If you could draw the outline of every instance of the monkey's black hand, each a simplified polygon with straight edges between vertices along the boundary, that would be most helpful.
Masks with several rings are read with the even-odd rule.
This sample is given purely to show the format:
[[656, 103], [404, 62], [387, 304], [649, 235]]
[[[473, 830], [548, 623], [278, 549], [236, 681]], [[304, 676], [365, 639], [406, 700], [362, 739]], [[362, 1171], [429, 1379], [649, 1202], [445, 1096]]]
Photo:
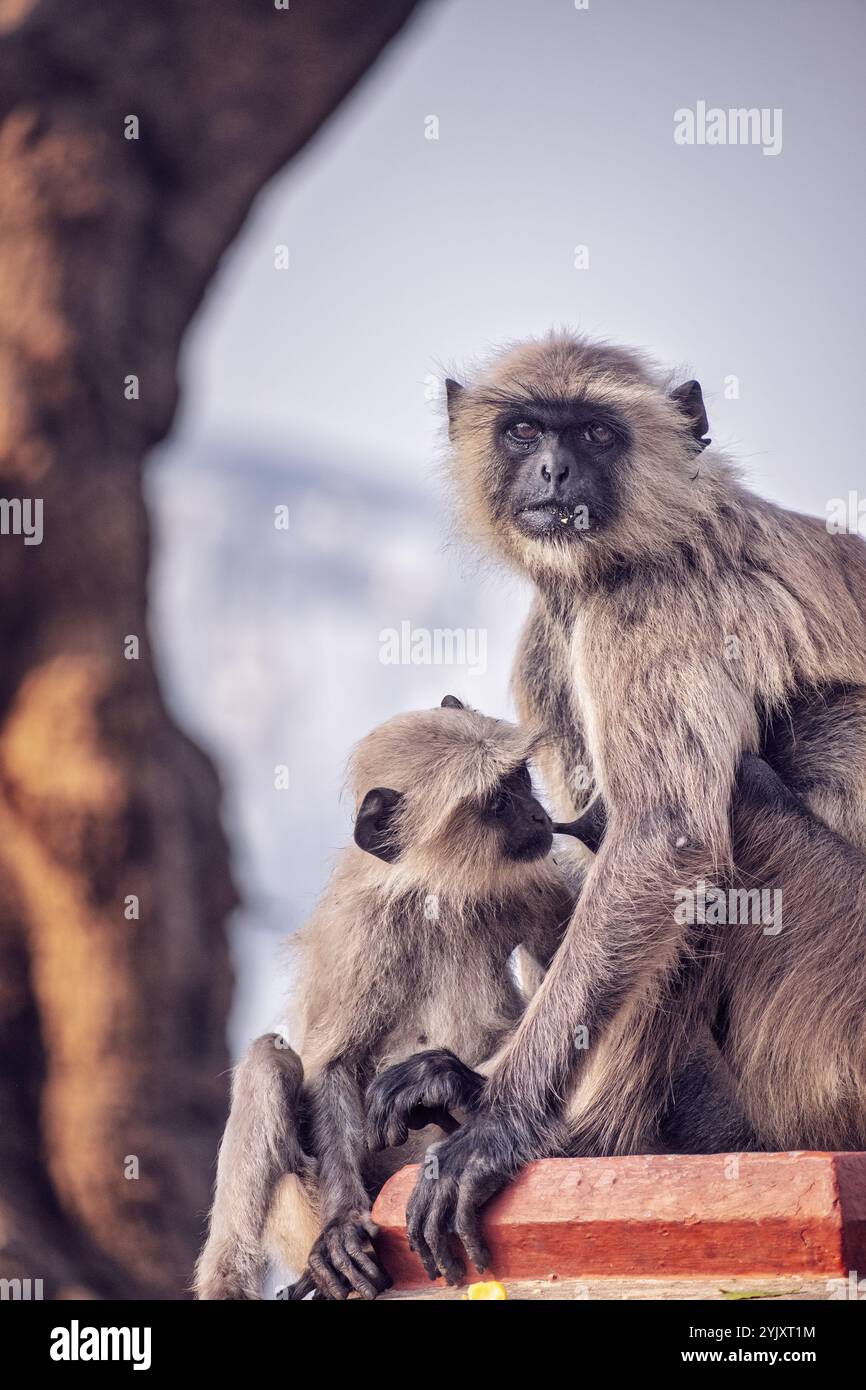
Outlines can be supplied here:
[[484, 1084], [484, 1078], [463, 1063], [448, 1049], [433, 1049], [416, 1054], [387, 1069], [375, 1078], [368, 1089], [366, 1098], [368, 1146], [372, 1151], [405, 1144], [410, 1129], [420, 1129], [433, 1122], [453, 1130], [455, 1126], [448, 1123], [451, 1109], [472, 1110]]
[[354, 1211], [328, 1222], [311, 1250], [306, 1273], [294, 1287], [301, 1299], [315, 1285], [317, 1296], [328, 1301], [343, 1301], [354, 1291], [370, 1301], [390, 1286], [392, 1281], [379, 1264], [371, 1241], [377, 1230], [368, 1212]]
[[553, 833], [571, 835], [583, 842], [593, 853], [597, 853], [604, 839], [607, 826], [607, 817], [605, 804], [601, 796], [597, 796], [587, 811], [570, 823], [554, 823]]
[[451, 1248], [450, 1235], [456, 1234], [480, 1273], [489, 1265], [489, 1251], [481, 1231], [479, 1209], [520, 1169], [521, 1160], [505, 1126], [486, 1111], [472, 1117], [454, 1134], [429, 1149], [407, 1207], [407, 1231], [410, 1246], [420, 1258], [429, 1277], [434, 1280], [441, 1272], [450, 1284], [460, 1283], [464, 1272], [463, 1262]]

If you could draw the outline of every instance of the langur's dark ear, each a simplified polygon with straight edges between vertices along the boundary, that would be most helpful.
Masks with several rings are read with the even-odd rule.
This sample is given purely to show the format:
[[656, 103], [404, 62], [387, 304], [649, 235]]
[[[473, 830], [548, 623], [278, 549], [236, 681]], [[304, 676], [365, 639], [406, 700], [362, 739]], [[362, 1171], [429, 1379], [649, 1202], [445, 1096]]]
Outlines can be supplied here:
[[455, 696], [449, 694], [444, 696], [441, 702], [441, 708], [449, 708], [462, 710], [466, 708], [461, 701]]
[[398, 858], [400, 851], [393, 822], [403, 798], [403, 794], [390, 788], [374, 788], [366, 793], [359, 809], [354, 826], [354, 841], [360, 848], [389, 863], [393, 862]]
[[700, 450], [705, 448], [713, 441], [705, 437], [709, 427], [708, 419], [699, 382], [692, 379], [671, 391], [671, 399], [675, 402], [690, 424], [692, 434]]
[[447, 378], [445, 384], [449, 426], [449, 437], [453, 439], [459, 404], [464, 388], [460, 383], [453, 379]]

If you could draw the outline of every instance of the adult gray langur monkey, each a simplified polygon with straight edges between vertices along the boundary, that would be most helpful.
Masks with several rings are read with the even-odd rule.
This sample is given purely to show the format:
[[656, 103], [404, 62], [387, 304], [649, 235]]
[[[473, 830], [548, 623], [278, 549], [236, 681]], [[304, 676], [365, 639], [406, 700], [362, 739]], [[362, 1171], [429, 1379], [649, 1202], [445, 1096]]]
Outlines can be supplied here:
[[[342, 853], [326, 893], [300, 938], [301, 959], [297, 983], [302, 1060], [277, 1033], [255, 1041], [234, 1074], [231, 1112], [221, 1147], [209, 1235], [197, 1268], [196, 1291], [206, 1299], [259, 1298], [270, 1257], [307, 1271], [290, 1292], [293, 1299], [315, 1289], [322, 1298], [374, 1297], [388, 1282], [371, 1245], [371, 1201], [387, 1175], [422, 1154], [437, 1130], [409, 1136], [431, 1122], [453, 1131], [452, 1110], [470, 1110], [484, 1077], [473, 1069], [489, 1060], [515, 1027], [526, 1003], [509, 968], [509, 956], [519, 946], [529, 994], [550, 962], [574, 907], [582, 870], [574, 862], [568, 875], [549, 853], [555, 828], [595, 844], [596, 816], [555, 827], [533, 793], [527, 759], [539, 750], [535, 736], [505, 721], [487, 718], [448, 696], [440, 709], [397, 716], [363, 740], [352, 758], [351, 777], [357, 811], [353, 844]], [[714, 1064], [712, 1043], [698, 1035], [679, 1073], [669, 1080], [672, 1103], [660, 1147], [736, 1148], [748, 1142], [727, 1081]], [[395, 1109], [385, 1088], [369, 1125], [363, 1097], [367, 1082], [406, 1057], [412, 1073], [400, 1072], [401, 1105]], [[391, 1153], [368, 1154], [366, 1126]], [[407, 1081], [419, 1092], [415, 1100], [406, 1096]]]
[[527, 761], [537, 744], [532, 733], [465, 708], [452, 696], [438, 709], [397, 715], [360, 742], [352, 758], [350, 775], [356, 809], [354, 842], [341, 853], [326, 892], [300, 937], [300, 1057], [273, 1034], [254, 1043], [235, 1074], [230, 1116], [221, 1148], [209, 1235], [195, 1274], [198, 1297], [210, 1299], [259, 1298], [269, 1257], [274, 1253], [295, 1269], [307, 1269], [291, 1296], [315, 1290], [324, 1298], [375, 1297], [388, 1283], [372, 1248], [371, 1200], [389, 1174], [424, 1151], [435, 1131], [408, 1145], [408, 1131], [432, 1118], [453, 1129], [444, 1114], [405, 1114], [388, 1135], [394, 1151], [371, 1157], [366, 1143], [364, 1093], [375, 1072], [428, 1046], [450, 1049], [474, 1068], [492, 1056], [516, 1024], [526, 1004], [508, 962], [518, 945], [533, 959], [538, 976], [547, 967], [573, 910], [575, 894], [551, 856], [552, 821], [534, 795]]
[[[477, 1209], [529, 1159], [550, 1154], [640, 1151], [657, 1132], [669, 1079], [699, 1017], [707, 1015], [757, 1141], [764, 1148], [866, 1148], [866, 545], [854, 534], [830, 534], [821, 521], [790, 512], [750, 493], [710, 442], [700, 387], [693, 381], [676, 387], [636, 352], [561, 334], [508, 349], [466, 386], [447, 383], [454, 479], [468, 528], [483, 545], [534, 580], [536, 596], [517, 659], [514, 682], [521, 716], [547, 731], [540, 762], [562, 817], [603, 800], [608, 824], [561, 949], [463, 1127], [437, 1145], [438, 1181], [419, 1179], [409, 1205], [409, 1233], [430, 1274], [459, 1279], [462, 1267], [448, 1237], [454, 1231], [479, 1268], [488, 1262]], [[738, 892], [768, 886], [782, 896], [782, 924], [690, 925], [674, 910], [681, 889], [700, 892], [703, 883]], [[738, 777], [741, 806], [732, 820], [732, 791]]]

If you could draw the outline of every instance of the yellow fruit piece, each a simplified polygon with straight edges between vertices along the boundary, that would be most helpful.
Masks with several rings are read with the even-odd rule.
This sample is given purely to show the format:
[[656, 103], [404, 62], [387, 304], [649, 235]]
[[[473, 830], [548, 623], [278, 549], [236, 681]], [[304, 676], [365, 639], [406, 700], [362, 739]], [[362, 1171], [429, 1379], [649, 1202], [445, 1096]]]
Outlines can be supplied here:
[[488, 1282], [478, 1282], [470, 1285], [467, 1292], [463, 1297], [463, 1301], [475, 1301], [480, 1300], [507, 1301], [507, 1293], [503, 1284], [497, 1281]]

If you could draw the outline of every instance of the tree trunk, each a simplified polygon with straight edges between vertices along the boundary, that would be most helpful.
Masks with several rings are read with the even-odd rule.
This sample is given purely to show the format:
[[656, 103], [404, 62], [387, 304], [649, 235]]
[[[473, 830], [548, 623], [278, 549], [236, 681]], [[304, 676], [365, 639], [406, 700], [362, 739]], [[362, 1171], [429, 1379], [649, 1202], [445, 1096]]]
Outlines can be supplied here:
[[[168, 430], [176, 405], [179, 342], [215, 269], [261, 187], [309, 138], [408, 17], [414, 0], [293, 0], [288, 11], [267, 0], [153, 0], [133, 5], [101, 0], [0, 0], [0, 498], [0, 642], [0, 1278], [43, 1278], [45, 1296], [183, 1297], [201, 1236], [226, 1098], [225, 1022], [232, 987], [224, 922], [235, 901], [219, 814], [219, 782], [208, 760], [173, 723], [162, 701], [147, 634], [148, 521], [141, 493], [142, 457]], [[37, 517], [41, 498], [44, 534], [41, 545], [14, 530]]]

